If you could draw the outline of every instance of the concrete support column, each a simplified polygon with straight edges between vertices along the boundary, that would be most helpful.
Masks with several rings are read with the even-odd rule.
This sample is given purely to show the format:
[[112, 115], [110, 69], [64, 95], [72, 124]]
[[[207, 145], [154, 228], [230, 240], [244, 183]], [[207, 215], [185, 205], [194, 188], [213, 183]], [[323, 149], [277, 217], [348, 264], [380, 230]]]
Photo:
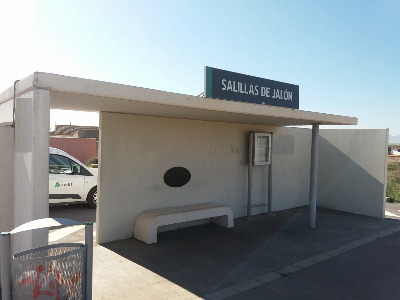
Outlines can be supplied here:
[[318, 166], [318, 154], [319, 132], [319, 124], [313, 124], [312, 131], [312, 137], [311, 158], [310, 181], [309, 206], [309, 210], [310, 228], [315, 228], [316, 224], [316, 220], [317, 188]]
[[252, 176], [253, 156], [253, 150], [254, 136], [254, 132], [250, 131], [252, 132], [249, 132], [248, 159], [248, 193], [247, 212], [247, 218], [249, 219], [251, 218], [252, 200]]
[[[48, 152], [49, 142], [50, 110], [50, 93], [48, 90], [36, 89], [21, 96], [16, 99], [15, 124], [15, 145], [14, 168], [14, 228], [29, 221], [41, 218], [48, 217], [49, 213], [48, 196], [49, 185], [48, 174], [48, 168], [49, 156]], [[14, 253], [20, 251], [47, 244], [47, 230], [36, 230], [36, 231], [17, 234], [14, 240]]]
[[271, 133], [271, 147], [270, 152], [271, 150], [271, 156], [270, 163], [268, 166], [268, 214], [271, 214], [272, 212], [272, 173], [272, 168], [273, 160], [272, 156], [273, 140], [273, 133]]

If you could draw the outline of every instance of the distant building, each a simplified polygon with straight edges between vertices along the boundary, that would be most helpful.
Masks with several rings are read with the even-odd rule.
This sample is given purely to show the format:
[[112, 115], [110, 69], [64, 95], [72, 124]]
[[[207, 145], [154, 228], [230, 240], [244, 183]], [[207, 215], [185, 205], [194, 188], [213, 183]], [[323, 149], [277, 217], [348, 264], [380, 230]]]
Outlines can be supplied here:
[[389, 148], [389, 155], [400, 156], [400, 148], [396, 148], [393, 147]]
[[64, 137], [85, 138], [95, 138], [97, 142], [99, 139], [99, 128], [96, 126], [88, 126], [68, 125], [57, 125], [56, 124], [54, 132], [50, 132], [50, 136]]
[[66, 125], [56, 125], [54, 132], [50, 132], [50, 147], [58, 148], [66, 152], [75, 157], [85, 164], [89, 164], [92, 160], [98, 156], [98, 150], [99, 128], [95, 126], [88, 126]]

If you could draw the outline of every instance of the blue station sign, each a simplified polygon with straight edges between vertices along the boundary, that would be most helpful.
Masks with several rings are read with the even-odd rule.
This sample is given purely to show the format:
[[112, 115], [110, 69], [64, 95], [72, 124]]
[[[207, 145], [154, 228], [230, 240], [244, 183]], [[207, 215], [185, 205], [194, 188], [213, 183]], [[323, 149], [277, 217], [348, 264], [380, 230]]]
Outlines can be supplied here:
[[241, 74], [205, 66], [205, 97], [229, 100], [251, 103], [298, 109], [299, 107], [299, 86], [282, 82]]

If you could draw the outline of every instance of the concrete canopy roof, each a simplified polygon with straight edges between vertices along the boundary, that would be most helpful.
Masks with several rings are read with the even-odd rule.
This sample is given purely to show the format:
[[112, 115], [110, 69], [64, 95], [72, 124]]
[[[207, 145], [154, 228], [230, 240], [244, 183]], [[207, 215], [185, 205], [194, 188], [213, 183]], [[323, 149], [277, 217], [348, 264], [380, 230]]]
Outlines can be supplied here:
[[[165, 117], [227, 122], [277, 126], [290, 126], [315, 124], [328, 125], [357, 125], [357, 118], [298, 110], [294, 109], [263, 105], [245, 103], [186, 95], [118, 84], [39, 72], [35, 73], [17, 83], [16, 96], [20, 95], [36, 88], [49, 90], [51, 95], [51, 108], [69, 110], [125, 113], [132, 114]], [[0, 95], [0, 104], [13, 98], [14, 90], [12, 86]]]

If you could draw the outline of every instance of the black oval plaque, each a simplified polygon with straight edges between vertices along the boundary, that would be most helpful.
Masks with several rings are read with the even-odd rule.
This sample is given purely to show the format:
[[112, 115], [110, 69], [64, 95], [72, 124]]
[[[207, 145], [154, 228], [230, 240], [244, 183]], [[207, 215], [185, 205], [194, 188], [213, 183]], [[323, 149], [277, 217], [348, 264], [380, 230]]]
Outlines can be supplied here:
[[166, 184], [171, 187], [181, 187], [189, 182], [191, 178], [191, 174], [190, 171], [183, 167], [174, 167], [166, 171], [163, 178], [165, 183]]

